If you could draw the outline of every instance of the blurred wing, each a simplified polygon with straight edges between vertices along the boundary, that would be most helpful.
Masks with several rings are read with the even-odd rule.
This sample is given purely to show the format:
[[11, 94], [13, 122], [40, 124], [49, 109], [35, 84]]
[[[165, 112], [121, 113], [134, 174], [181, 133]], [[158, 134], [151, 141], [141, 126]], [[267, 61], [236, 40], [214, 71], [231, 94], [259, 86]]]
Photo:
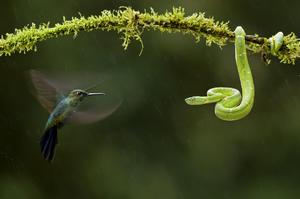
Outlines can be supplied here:
[[29, 73], [31, 80], [36, 92], [35, 91], [35, 95], [38, 100], [43, 107], [49, 112], [51, 112], [54, 108], [57, 102], [58, 98], [62, 96], [63, 95], [60, 95], [57, 89], [45, 78], [43, 74], [38, 71], [34, 70], [31, 70]]
[[119, 104], [112, 106], [114, 107], [107, 108], [103, 110], [99, 111], [92, 111], [94, 110], [86, 111], [77, 111], [72, 114], [67, 120], [66, 122], [68, 123], [72, 123], [87, 124], [96, 122], [104, 119], [109, 116], [115, 111], [118, 109], [122, 102], [117, 103]]

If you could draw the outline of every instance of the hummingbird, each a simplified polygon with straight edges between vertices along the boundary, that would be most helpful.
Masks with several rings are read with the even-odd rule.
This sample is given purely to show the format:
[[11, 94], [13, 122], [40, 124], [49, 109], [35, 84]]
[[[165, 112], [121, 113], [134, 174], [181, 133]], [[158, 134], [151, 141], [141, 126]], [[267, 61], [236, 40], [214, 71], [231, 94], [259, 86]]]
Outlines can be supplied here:
[[91, 88], [83, 90], [84, 89], [74, 89], [65, 94], [56, 87], [40, 72], [32, 69], [29, 73], [33, 86], [36, 90], [35, 95], [40, 103], [50, 114], [46, 123], [43, 134], [40, 139], [40, 146], [41, 152], [45, 160], [52, 161], [54, 158], [56, 145], [58, 144], [58, 130], [62, 128], [65, 124], [72, 123], [90, 123], [98, 121], [108, 116], [118, 108], [119, 104], [111, 109], [105, 112], [98, 113], [94, 111], [85, 111], [87, 112], [78, 111], [78, 108], [85, 98], [93, 96], [102, 96], [106, 93], [96, 92], [87, 92]]

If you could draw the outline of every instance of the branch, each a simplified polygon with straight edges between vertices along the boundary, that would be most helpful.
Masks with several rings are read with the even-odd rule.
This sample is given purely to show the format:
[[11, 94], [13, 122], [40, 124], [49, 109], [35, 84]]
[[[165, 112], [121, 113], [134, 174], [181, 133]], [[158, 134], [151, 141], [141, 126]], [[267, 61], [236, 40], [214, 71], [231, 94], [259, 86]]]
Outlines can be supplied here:
[[[33, 23], [21, 29], [16, 29], [14, 33], [8, 33], [0, 38], [0, 56], [8, 56], [16, 52], [23, 53], [33, 50], [37, 50], [37, 43], [48, 39], [71, 34], [75, 38], [80, 31], [85, 31], [100, 30], [109, 31], [113, 30], [122, 34], [123, 44], [125, 51], [132, 40], [140, 41], [143, 50], [142, 38], [141, 37], [144, 30], [158, 30], [162, 32], [173, 33], [178, 32], [191, 35], [195, 38], [196, 42], [199, 42], [201, 37], [206, 38], [206, 43], [209, 47], [213, 43], [221, 47], [228, 42], [234, 42], [234, 32], [228, 26], [228, 22], [222, 22], [216, 21], [212, 18], [206, 18], [203, 13], [195, 13], [189, 16], [185, 16], [184, 8], [173, 8], [172, 12], [166, 12], [163, 14], [158, 14], [151, 8], [149, 13], [146, 11], [142, 12], [136, 11], [129, 7], [122, 7], [118, 10], [111, 11], [107, 10], [102, 11], [100, 15], [87, 17], [82, 16], [74, 17], [70, 20], [63, 18], [63, 22], [50, 27], [50, 23], [42, 24], [38, 26]], [[275, 56], [283, 63], [291, 64], [295, 64], [296, 59], [300, 58], [300, 44], [299, 40], [294, 33], [291, 33], [284, 37], [282, 46]], [[266, 62], [269, 63], [269, 57], [272, 55], [268, 38], [260, 37], [256, 35], [246, 35], [247, 46], [249, 50], [255, 53], [260, 53], [264, 57]]]

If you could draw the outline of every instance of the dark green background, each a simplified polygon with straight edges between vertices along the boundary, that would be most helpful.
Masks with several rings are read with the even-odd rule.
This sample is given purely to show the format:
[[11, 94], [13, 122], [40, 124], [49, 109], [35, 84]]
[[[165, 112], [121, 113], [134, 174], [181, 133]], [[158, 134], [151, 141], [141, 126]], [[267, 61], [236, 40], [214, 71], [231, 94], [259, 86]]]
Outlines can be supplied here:
[[[203, 40], [197, 45], [191, 36], [147, 31], [143, 34], [144, 50], [142, 55], [138, 56], [140, 49], [138, 42], [132, 43], [127, 51], [122, 50], [120, 36], [114, 32], [93, 31], [88, 33], [83, 32], [74, 40], [71, 36], [48, 40], [38, 44], [38, 51], [0, 58], [0, 198], [28, 199], [43, 198], [98, 198], [147, 199], [238, 198], [275, 199], [300, 198], [300, 124], [299, 120], [300, 102], [300, 70], [298, 62], [295, 66], [280, 64], [275, 58], [269, 66], [264, 65], [259, 55], [249, 55], [256, 87], [255, 105], [249, 116], [242, 120], [234, 122], [224, 122], [215, 117], [212, 105], [192, 107], [184, 104], [184, 98], [193, 95], [204, 95], [208, 89], [217, 86], [231, 86], [240, 89], [234, 58], [234, 45], [225, 46], [222, 50], [215, 46], [206, 47]], [[249, 35], [254, 33], [269, 36], [281, 30], [285, 33], [293, 31], [299, 36], [299, 1], [269, 1], [255, 0], [239, 1], [203, 0], [165, 1], [55, 0], [1, 0], [0, 17], [0, 34], [4, 34], [32, 22], [38, 23], [51, 21], [53, 24], [62, 21], [62, 17], [78, 16], [78, 12], [86, 16], [98, 14], [102, 9], [115, 9], [123, 5], [128, 5], [140, 11], [152, 7], [157, 11], [162, 12], [175, 6], [185, 7], [187, 15], [200, 11], [205, 11], [207, 16], [214, 16], [216, 20], [230, 21], [231, 28], [241, 24]], [[49, 71], [54, 74], [92, 73], [106, 79], [100, 90], [122, 97], [124, 103], [112, 116], [100, 122], [89, 125], [70, 125], [63, 128], [59, 137], [59, 145], [53, 165], [43, 160], [39, 150], [39, 140], [48, 116], [29, 91], [24, 73], [30, 69]]]

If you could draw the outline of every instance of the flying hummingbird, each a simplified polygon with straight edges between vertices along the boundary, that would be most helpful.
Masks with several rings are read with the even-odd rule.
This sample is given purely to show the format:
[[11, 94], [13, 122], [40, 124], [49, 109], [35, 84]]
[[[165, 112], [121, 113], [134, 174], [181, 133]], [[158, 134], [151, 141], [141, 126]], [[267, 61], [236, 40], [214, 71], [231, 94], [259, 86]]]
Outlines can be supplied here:
[[75, 89], [66, 94], [64, 94], [49, 81], [40, 72], [32, 69], [29, 73], [33, 86], [36, 90], [35, 95], [41, 104], [50, 114], [50, 115], [45, 126], [44, 133], [40, 140], [40, 145], [42, 154], [45, 159], [49, 161], [53, 160], [55, 152], [55, 148], [58, 142], [57, 134], [59, 129], [68, 123], [90, 123], [98, 121], [108, 116], [116, 110], [120, 104], [120, 103], [109, 110], [100, 113], [89, 111], [84, 112], [78, 111], [78, 107], [85, 98], [92, 96], [98, 96], [105, 95], [105, 93], [96, 93], [88, 92], [89, 89], [81, 90], [83, 89]]

